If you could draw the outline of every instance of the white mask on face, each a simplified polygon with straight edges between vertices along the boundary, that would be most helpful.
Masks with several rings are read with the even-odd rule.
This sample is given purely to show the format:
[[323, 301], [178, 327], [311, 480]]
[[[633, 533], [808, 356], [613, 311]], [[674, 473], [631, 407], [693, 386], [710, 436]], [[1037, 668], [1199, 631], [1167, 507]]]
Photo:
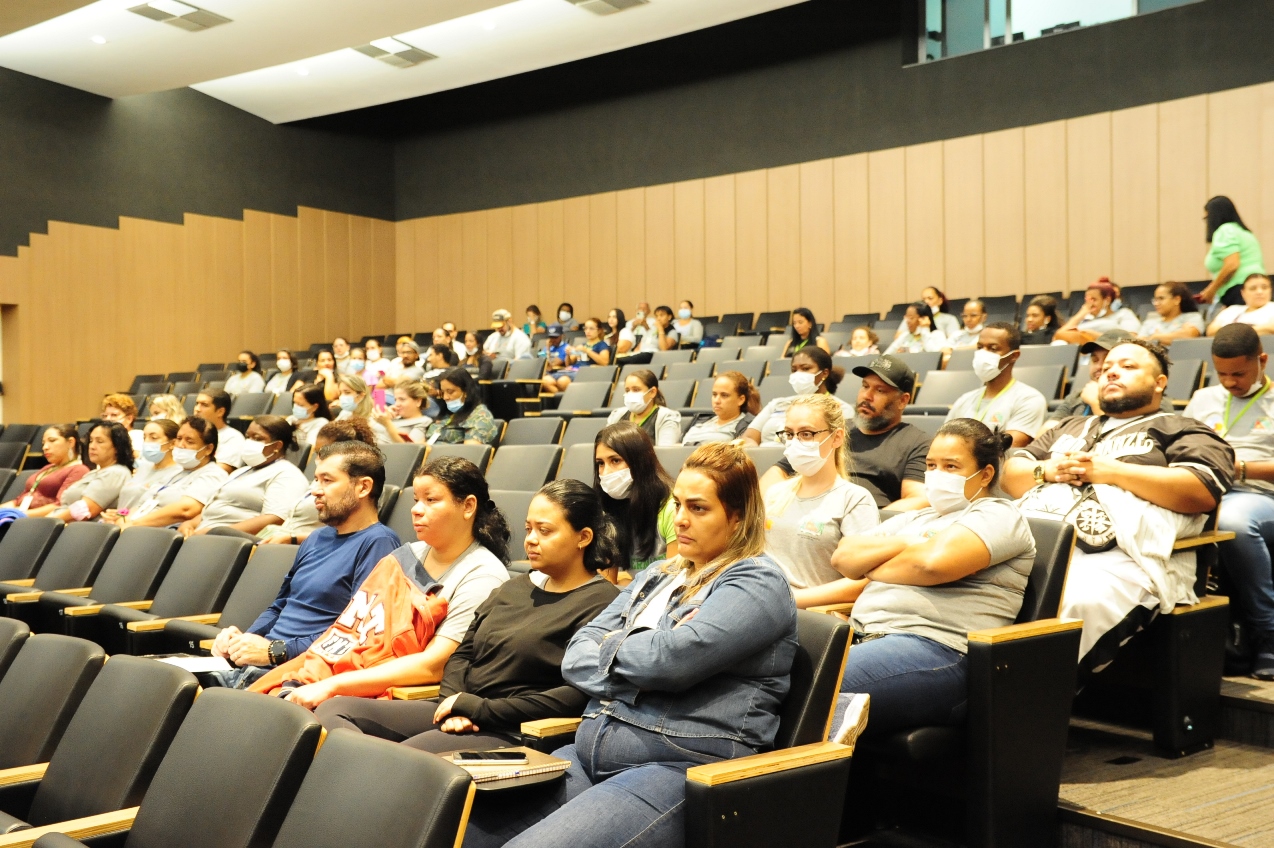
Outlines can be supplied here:
[[818, 473], [824, 466], [829, 458], [821, 455], [821, 448], [826, 439], [821, 442], [802, 442], [794, 438], [785, 445], [784, 456], [798, 474], [807, 477]]
[[621, 500], [627, 498], [633, 482], [631, 472], [627, 467], [607, 474], [600, 475], [599, 482], [604, 492], [613, 499]]
[[964, 494], [965, 482], [981, 472], [976, 472], [966, 477], [950, 472], [935, 470], [925, 471], [925, 490], [927, 499], [936, 512], [944, 515], [967, 507], [972, 502]]
[[182, 468], [186, 470], [192, 470], [200, 464], [199, 450], [183, 448], [174, 448], [172, 453], [174, 461]]
[[626, 391], [624, 395], [624, 405], [627, 410], [634, 414], [641, 412], [646, 408], [647, 404], [645, 397], [645, 392], [635, 391]]
[[378, 361], [381, 356], [380, 350], [372, 349], [366, 351], [365, 355], [367, 361], [372, 362]]
[[789, 382], [796, 395], [801, 396], [806, 396], [814, 394], [816, 390], [816, 380], [815, 375], [807, 372], [793, 372], [789, 377]]
[[277, 359], [276, 366], [281, 373], [287, 373], [291, 371], [292, 365], [290, 359], [282, 358], [284, 359]]
[[265, 462], [267, 444], [249, 439], [245, 441], [240, 453], [240, 457], [245, 466], [252, 467], [257, 467], [261, 465]]
[[988, 383], [1004, 371], [1003, 357], [989, 350], [977, 350], [973, 355], [972, 369], [983, 384]]

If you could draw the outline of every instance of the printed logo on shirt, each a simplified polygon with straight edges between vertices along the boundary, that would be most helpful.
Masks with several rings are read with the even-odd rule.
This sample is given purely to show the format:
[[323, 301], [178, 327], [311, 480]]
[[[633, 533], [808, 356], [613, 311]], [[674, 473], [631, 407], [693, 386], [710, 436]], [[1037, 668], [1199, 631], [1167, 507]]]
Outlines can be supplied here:
[[1266, 417], [1261, 417], [1254, 423], [1250, 432], [1253, 434], [1264, 434], [1274, 432], [1274, 419]]
[[[382, 634], [385, 629], [385, 613], [383, 603], [378, 600], [378, 595], [374, 594], [369, 597], [366, 592], [360, 589], [355, 594], [346, 608], [325, 637], [314, 648], [315, 652], [330, 662], [335, 662], [356, 647], [364, 644], [371, 633]], [[340, 632], [336, 627], [343, 628], [346, 632]]]
[[816, 521], [812, 519], [807, 519], [802, 522], [798, 528], [798, 535], [809, 537], [820, 537], [826, 528], [827, 523], [822, 521]]

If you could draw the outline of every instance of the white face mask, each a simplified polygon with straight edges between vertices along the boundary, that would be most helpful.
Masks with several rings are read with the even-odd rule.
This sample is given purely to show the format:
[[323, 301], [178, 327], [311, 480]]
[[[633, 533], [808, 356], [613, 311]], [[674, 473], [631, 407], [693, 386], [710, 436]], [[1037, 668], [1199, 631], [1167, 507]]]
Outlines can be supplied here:
[[641, 412], [646, 408], [647, 404], [645, 396], [645, 392], [635, 391], [626, 391], [624, 395], [624, 405], [626, 409], [635, 414]]
[[280, 372], [287, 373], [291, 371], [292, 365], [289, 359], [283, 358], [285, 359], [277, 359], [276, 366]]
[[604, 492], [613, 499], [621, 500], [626, 498], [631, 490], [632, 482], [632, 476], [628, 467], [608, 474], [600, 475], [599, 482]]
[[936, 470], [925, 471], [925, 490], [927, 499], [936, 512], [944, 515], [967, 507], [972, 502], [964, 494], [965, 482], [982, 472], [978, 471], [966, 478], [951, 472]]
[[829, 458], [821, 455], [821, 447], [828, 439], [818, 442], [802, 442], [793, 438], [785, 445], [784, 456], [798, 474], [806, 477], [817, 474], [824, 466]]
[[248, 438], [245, 442], [240, 452], [240, 457], [245, 466], [252, 467], [256, 467], [262, 465], [266, 459], [266, 444]]
[[789, 382], [796, 395], [801, 396], [806, 396], [814, 394], [817, 388], [815, 375], [807, 372], [792, 372], [789, 378]]
[[973, 354], [972, 369], [983, 384], [988, 383], [1004, 371], [1003, 357], [989, 350], [978, 350]]
[[382, 355], [379, 350], [372, 349], [366, 351], [365, 355], [367, 361], [372, 362], [378, 361]]
[[200, 465], [201, 459], [198, 455], [200, 450], [184, 448], [174, 448], [172, 453], [174, 461], [182, 468], [186, 470], [192, 470]]
[[572, 313], [562, 310], [564, 311], [560, 311], [558, 316], [561, 323], [566, 323], [570, 321], [572, 317]]

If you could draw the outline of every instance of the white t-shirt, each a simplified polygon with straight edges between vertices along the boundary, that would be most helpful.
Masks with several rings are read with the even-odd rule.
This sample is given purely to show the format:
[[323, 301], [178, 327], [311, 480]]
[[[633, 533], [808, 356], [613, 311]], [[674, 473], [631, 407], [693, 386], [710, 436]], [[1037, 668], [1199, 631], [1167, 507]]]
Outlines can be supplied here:
[[310, 483], [301, 471], [285, 459], [279, 459], [257, 468], [240, 468], [230, 475], [205, 507], [200, 523], [200, 527], [215, 527], [235, 524], [262, 515], [286, 516], [294, 505], [308, 490]]
[[160, 469], [150, 465], [140, 465], [131, 478], [121, 489], [116, 506], [121, 509], [130, 509], [152, 496], [154, 491], [171, 481], [182, 469], [176, 465]]
[[1219, 327], [1228, 325], [1232, 323], [1243, 323], [1256, 326], [1274, 323], [1274, 300], [1264, 306], [1252, 311], [1247, 311], [1247, 306], [1237, 305], [1226, 307], [1217, 317], [1214, 322]]
[[985, 387], [965, 393], [953, 404], [946, 418], [947, 422], [960, 418], [972, 418], [982, 422], [990, 428], [1022, 432], [1033, 438], [1043, 424], [1048, 411], [1047, 401], [1041, 393], [1032, 387], [1014, 379], [1007, 388], [988, 401], [984, 397]]
[[[476, 542], [453, 562], [446, 572], [436, 579], [442, 586], [440, 594], [448, 603], [447, 615], [437, 629], [436, 634], [460, 643], [471, 625], [476, 610], [492, 592], [509, 579], [508, 571], [498, 558], [486, 548]], [[411, 552], [424, 564], [429, 548], [426, 542], [419, 541], [410, 544]]]
[[947, 338], [941, 331], [922, 328], [915, 334], [905, 332], [894, 339], [887, 349], [885, 354], [929, 352], [938, 351], [949, 346]]
[[157, 488], [153, 495], [158, 507], [169, 506], [184, 497], [189, 497], [203, 505], [208, 503], [229, 477], [228, 473], [215, 462], [211, 462], [192, 471], [183, 471], [174, 477], [167, 483]]
[[[661, 350], [659, 343], [659, 334], [656, 328], [652, 327], [651, 329], [644, 333], [639, 341], [637, 352], [657, 352]], [[680, 335], [674, 326], [670, 325], [665, 331], [665, 336], [679, 343], [680, 341]]]
[[879, 511], [871, 494], [862, 487], [840, 478], [827, 491], [812, 497], [800, 497], [795, 493], [803, 480], [798, 477], [773, 486], [765, 494], [767, 551], [781, 567], [793, 588], [809, 588], [842, 579], [842, 575], [830, 566], [830, 560], [842, 537], [865, 534], [879, 523]]
[[233, 397], [245, 393], [259, 393], [264, 391], [265, 381], [261, 374], [254, 371], [240, 373], [233, 373], [225, 382], [224, 390]]
[[933, 318], [934, 328], [948, 338], [951, 338], [963, 329], [963, 321], [954, 315], [944, 312], [935, 312]]
[[616, 352], [618, 355], [618, 349], [620, 344], [625, 341], [629, 342], [631, 346], [626, 353], [630, 353], [635, 352], [638, 343], [637, 338], [631, 329], [624, 327], [619, 330], [618, 343], [616, 346]]
[[[776, 399], [766, 405], [758, 414], [749, 427], [758, 431], [761, 436], [760, 443], [764, 445], [777, 443], [777, 433], [785, 427], [786, 411], [799, 396], [790, 396]], [[847, 422], [852, 422], [855, 412], [854, 407], [843, 400], [837, 398]]]
[[[532, 347], [530, 339], [521, 329], [513, 328], [507, 336], [495, 331], [490, 334], [483, 345], [483, 351], [510, 360], [530, 357]], [[467, 356], [467, 351], [463, 350], [463, 346], [459, 355], [462, 360]]]
[[970, 330], [961, 325], [959, 330], [949, 335], [949, 343], [951, 348], [961, 348], [976, 347], [979, 340], [980, 334], [985, 326], [985, 322]]
[[[747, 417], [745, 414], [723, 423], [715, 416], [692, 426], [686, 433], [681, 443], [688, 446], [695, 446], [713, 442], [726, 442], [734, 440], [739, 427]], [[749, 420], [744, 427], [744, 431], [752, 424]], [[737, 433], [741, 436], [742, 432]]]
[[658, 625], [667, 611], [672, 594], [684, 584], [686, 573], [682, 572], [666, 582], [658, 591], [651, 595], [646, 604], [633, 621], [633, 629], [643, 628], [650, 629], [658, 629]]
[[273, 375], [265, 385], [264, 391], [277, 395], [286, 392], [288, 388], [288, 382], [293, 375], [293, 372], [284, 373], [280, 372]]
[[[679, 411], [662, 406], [656, 406], [654, 416], [654, 425], [655, 435], [654, 442], [656, 446], [675, 446], [681, 443], [681, 415]], [[627, 408], [619, 408], [611, 411], [608, 417], [608, 424], [631, 420]]]
[[319, 430], [329, 422], [327, 418], [323, 417], [315, 417], [298, 423], [294, 422], [296, 427], [295, 434], [295, 438], [300, 445], [313, 444], [315, 438]]
[[[1258, 399], [1253, 402], [1253, 398], [1261, 389], [1261, 383], [1256, 383], [1247, 398], [1235, 398], [1222, 386], [1211, 386], [1196, 391], [1183, 412], [1184, 416], [1196, 419], [1222, 436], [1234, 448], [1236, 459], [1248, 462], [1274, 461], [1274, 384]], [[1274, 494], [1274, 482], [1249, 479], [1240, 483], [1236, 478], [1231, 489], [1245, 490]]]
[[229, 424], [217, 430], [218, 438], [218, 446], [215, 458], [217, 462], [236, 468], [242, 465], [241, 454], [242, 446], [246, 440], [243, 434]]

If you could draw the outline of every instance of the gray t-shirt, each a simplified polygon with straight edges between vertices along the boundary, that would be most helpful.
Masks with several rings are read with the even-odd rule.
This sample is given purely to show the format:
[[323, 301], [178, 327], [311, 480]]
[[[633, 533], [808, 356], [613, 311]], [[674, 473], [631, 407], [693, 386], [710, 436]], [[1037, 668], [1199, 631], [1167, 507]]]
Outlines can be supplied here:
[[217, 491], [202, 513], [200, 527], [215, 527], [235, 524], [262, 515], [286, 516], [296, 502], [306, 493], [310, 484], [302, 472], [285, 459], [279, 459], [260, 467], [236, 469]]
[[686, 433], [681, 443], [686, 446], [696, 446], [713, 442], [728, 442], [740, 437], [747, 428], [751, 426], [752, 415], [745, 413], [729, 421], [724, 423], [714, 416], [701, 421], [693, 425]]
[[990, 566], [981, 571], [952, 582], [935, 586], [914, 586], [871, 581], [855, 603], [850, 620], [855, 630], [867, 634], [906, 634], [924, 636], [965, 654], [967, 650], [967, 632], [1010, 625], [1019, 613], [1035, 554], [1035, 543], [1025, 518], [1011, 501], [986, 496], [974, 501], [968, 508], [941, 515], [931, 508], [897, 515], [877, 527], [867, 535], [930, 537], [956, 524], [976, 534], [990, 550]]
[[984, 398], [985, 386], [961, 395], [952, 406], [946, 418], [948, 422], [960, 418], [972, 418], [982, 422], [989, 428], [1022, 432], [1033, 438], [1043, 424], [1048, 411], [1047, 401], [1039, 391], [1015, 379], [1008, 387], [989, 401]]
[[[1232, 397], [1223, 386], [1212, 386], [1196, 391], [1182, 414], [1197, 420], [1221, 435], [1234, 449], [1237, 461], [1254, 462], [1274, 460], [1274, 385], [1253, 403], [1252, 399], [1261, 389], [1261, 384], [1254, 384], [1250, 395], [1245, 398]], [[1274, 494], [1274, 483], [1249, 479], [1241, 483], [1236, 479], [1232, 488]], [[1228, 410], [1229, 423], [1226, 427]]]
[[767, 537], [766, 551], [781, 567], [793, 587], [805, 589], [842, 579], [842, 575], [830, 566], [830, 560], [843, 536], [864, 535], [879, 524], [879, 511], [871, 494], [862, 487], [839, 478], [830, 489], [820, 495], [804, 498], [794, 494], [800, 482], [799, 478], [770, 487], [765, 497]]
[[171, 481], [182, 469], [176, 465], [160, 469], [148, 464], [143, 465], [139, 462], [139, 467], [121, 490], [116, 505], [121, 509], [130, 509], [150, 498], [155, 490]]
[[[497, 557], [486, 548], [475, 542], [437, 580], [442, 586], [440, 595], [448, 601], [448, 612], [435, 634], [461, 643], [470, 626], [476, 610], [494, 590], [509, 579], [509, 572]], [[410, 544], [412, 552], [423, 565], [430, 547], [423, 541]]]
[[1140, 337], [1147, 337], [1155, 333], [1176, 331], [1189, 327], [1194, 327], [1198, 332], [1200, 336], [1205, 335], [1206, 329], [1202, 315], [1197, 312], [1183, 312], [1167, 322], [1157, 313], [1153, 312], [1142, 322], [1139, 333]]
[[87, 497], [103, 509], [115, 508], [121, 491], [131, 478], [131, 471], [118, 463], [104, 468], [98, 468], [90, 471], [63, 491], [60, 505], [68, 506]]

